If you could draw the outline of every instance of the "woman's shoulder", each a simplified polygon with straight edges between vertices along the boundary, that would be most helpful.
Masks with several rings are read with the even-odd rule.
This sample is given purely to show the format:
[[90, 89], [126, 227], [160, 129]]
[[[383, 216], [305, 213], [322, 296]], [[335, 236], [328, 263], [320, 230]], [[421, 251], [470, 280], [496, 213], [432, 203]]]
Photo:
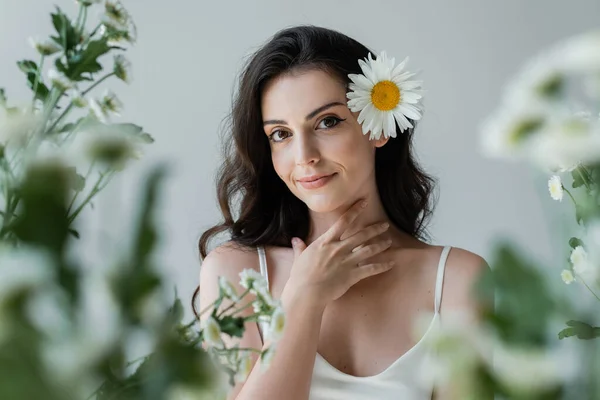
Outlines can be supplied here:
[[446, 262], [444, 277], [444, 282], [442, 306], [442, 314], [444, 311], [466, 311], [475, 314], [480, 313], [482, 305], [473, 296], [473, 288], [482, 276], [487, 273], [490, 269], [489, 265], [483, 257], [466, 249], [455, 247], [451, 247]]
[[231, 280], [235, 281], [239, 279], [239, 273], [245, 269], [254, 269], [259, 271], [259, 263], [257, 249], [256, 247], [251, 247], [240, 244], [233, 241], [228, 241], [211, 250], [202, 261], [200, 268], [200, 280], [202, 281], [203, 277], [207, 277], [223, 276]]

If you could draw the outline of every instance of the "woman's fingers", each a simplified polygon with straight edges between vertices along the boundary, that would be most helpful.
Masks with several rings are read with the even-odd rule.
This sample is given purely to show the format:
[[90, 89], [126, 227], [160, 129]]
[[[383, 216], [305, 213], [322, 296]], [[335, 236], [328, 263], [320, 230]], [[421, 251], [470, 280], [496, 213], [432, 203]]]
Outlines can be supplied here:
[[358, 264], [362, 261], [381, 253], [391, 247], [392, 240], [387, 240], [372, 244], [363, 246], [359, 248], [352, 252], [352, 254], [348, 256], [347, 261], [351, 264]]
[[352, 250], [362, 245], [371, 239], [383, 233], [389, 229], [389, 223], [378, 223], [369, 226], [361, 230], [352, 236], [342, 241], [345, 248]]
[[330, 242], [339, 241], [344, 233], [356, 219], [366, 206], [366, 201], [362, 200], [359, 200], [352, 205], [323, 235], [323, 240], [326, 242]]
[[369, 264], [358, 267], [354, 269], [351, 273], [351, 286], [366, 278], [388, 271], [395, 265], [394, 261], [389, 261], [391, 262], [375, 263]]

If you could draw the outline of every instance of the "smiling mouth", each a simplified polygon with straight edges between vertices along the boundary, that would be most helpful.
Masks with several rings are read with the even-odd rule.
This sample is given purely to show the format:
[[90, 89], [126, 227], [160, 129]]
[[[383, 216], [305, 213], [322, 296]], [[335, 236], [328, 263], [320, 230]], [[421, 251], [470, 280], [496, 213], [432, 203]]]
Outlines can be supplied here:
[[325, 185], [331, 181], [331, 179], [337, 175], [337, 173], [333, 173], [333, 174], [325, 176], [322, 177], [314, 180], [308, 181], [297, 181], [300, 185], [306, 189], [314, 189], [319, 188]]

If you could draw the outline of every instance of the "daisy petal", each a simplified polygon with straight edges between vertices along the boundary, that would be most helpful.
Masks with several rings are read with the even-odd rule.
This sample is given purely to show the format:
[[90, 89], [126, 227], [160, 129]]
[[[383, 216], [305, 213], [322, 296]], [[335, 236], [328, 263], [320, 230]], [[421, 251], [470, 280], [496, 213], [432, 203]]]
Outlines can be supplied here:
[[409, 104], [399, 104], [397, 108], [402, 114], [409, 118], [413, 120], [419, 120], [421, 117], [421, 115], [417, 109], [413, 106]]

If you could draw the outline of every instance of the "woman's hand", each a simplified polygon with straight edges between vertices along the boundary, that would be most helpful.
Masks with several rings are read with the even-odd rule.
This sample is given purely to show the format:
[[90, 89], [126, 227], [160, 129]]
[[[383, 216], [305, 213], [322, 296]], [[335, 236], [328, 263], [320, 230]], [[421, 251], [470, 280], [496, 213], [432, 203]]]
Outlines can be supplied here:
[[[357, 217], [367, 204], [361, 200], [355, 203], [333, 226], [307, 247], [301, 239], [295, 238], [292, 242], [294, 253], [294, 261], [286, 288], [293, 291], [299, 295], [309, 295], [320, 302], [324, 306], [342, 296], [352, 286], [363, 279], [390, 270], [393, 266], [393, 261], [389, 262], [362, 264], [365, 260], [388, 249], [391, 245], [391, 240], [385, 240], [381, 239], [367, 245], [365, 243], [380, 235], [388, 229], [388, 224], [377, 223], [359, 230], [353, 225]], [[356, 232], [341, 240], [344, 233]]]

